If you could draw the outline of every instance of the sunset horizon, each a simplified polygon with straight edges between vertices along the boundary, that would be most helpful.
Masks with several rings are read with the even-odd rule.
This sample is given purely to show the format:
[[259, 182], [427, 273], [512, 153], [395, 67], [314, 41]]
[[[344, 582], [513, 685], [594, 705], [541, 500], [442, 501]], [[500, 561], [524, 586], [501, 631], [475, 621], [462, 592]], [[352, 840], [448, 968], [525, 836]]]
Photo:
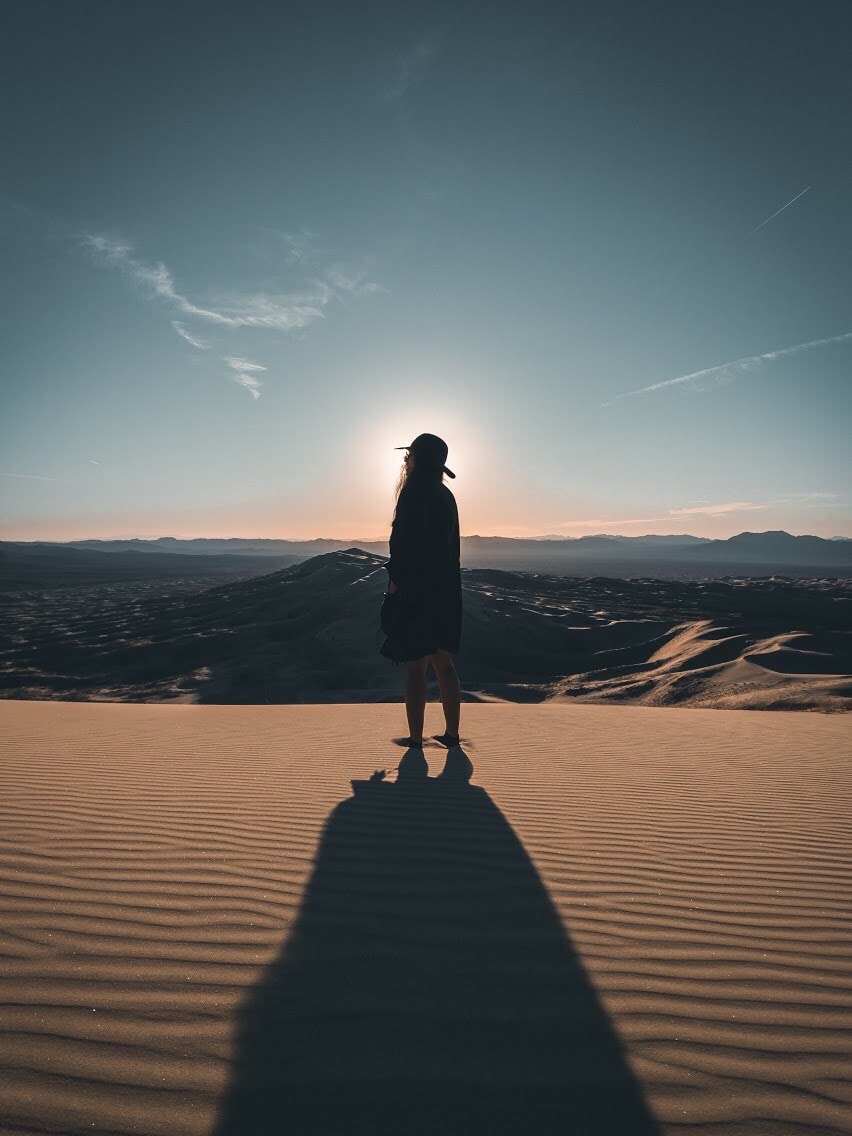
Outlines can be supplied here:
[[842, 95], [848, 84], [843, 34], [792, 9], [711, 11], [664, 1], [648, 11], [625, 2], [569, 12], [544, 4], [537, 18], [508, 6], [359, 12], [338, 4], [332, 17], [248, 0], [245, 19], [186, 0], [174, 14], [171, 35], [141, 6], [12, 4], [4, 72], [16, 112], [6, 119], [0, 202], [5, 387], [0, 440], [0, 540], [110, 539], [130, 533], [302, 538], [329, 531], [388, 534], [401, 447], [425, 429], [446, 439], [463, 532], [515, 536], [690, 532], [716, 539], [755, 530], [852, 537], [852, 484], [847, 437], [852, 411], [852, 321], [849, 314], [850, 162]]
[[[687, 537], [702, 540], [727, 540], [741, 534], [758, 534], [785, 533], [793, 537], [812, 536], [827, 540], [852, 540], [852, 535], [831, 530], [831, 526], [822, 525], [799, 529], [760, 525], [728, 526], [712, 532], [702, 531], [697, 527], [634, 531], [593, 527], [593, 522], [576, 522], [576, 531], [554, 532], [507, 527], [493, 531], [486, 529], [462, 529], [461, 539], [478, 537], [544, 541], [575, 540], [585, 537], [608, 537], [616, 539], [637, 539], [659, 537]], [[68, 543], [95, 540], [103, 541], [228, 540], [278, 540], [299, 543], [330, 541], [374, 544], [388, 541], [388, 531], [371, 535], [347, 535], [347, 530], [341, 530], [341, 535], [326, 531], [311, 534], [251, 531], [153, 531], [113, 530], [99, 531], [87, 529], [61, 535], [27, 534], [0, 535], [0, 540], [12, 543]]]

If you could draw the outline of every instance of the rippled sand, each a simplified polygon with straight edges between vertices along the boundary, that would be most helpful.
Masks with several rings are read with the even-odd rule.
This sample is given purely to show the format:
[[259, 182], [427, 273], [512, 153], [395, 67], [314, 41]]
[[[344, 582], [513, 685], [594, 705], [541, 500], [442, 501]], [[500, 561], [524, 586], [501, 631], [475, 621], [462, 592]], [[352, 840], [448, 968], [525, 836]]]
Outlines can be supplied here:
[[4, 1133], [270, 1133], [444, 1132], [790, 1134], [850, 1131], [849, 719], [836, 716], [548, 704], [464, 706], [463, 741], [475, 769], [472, 786], [438, 780], [446, 751], [427, 746], [431, 780], [407, 787], [384, 783], [354, 797], [349, 781], [397, 764], [402, 708], [390, 705], [220, 707], [0, 703], [0, 920], [3, 960], [0, 1000], [0, 1130]]

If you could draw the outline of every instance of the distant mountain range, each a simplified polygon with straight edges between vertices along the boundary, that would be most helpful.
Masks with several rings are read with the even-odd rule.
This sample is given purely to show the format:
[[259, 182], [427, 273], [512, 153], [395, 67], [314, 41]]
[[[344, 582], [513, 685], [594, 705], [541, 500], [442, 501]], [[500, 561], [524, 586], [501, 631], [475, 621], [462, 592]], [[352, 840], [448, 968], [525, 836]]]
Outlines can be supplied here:
[[110, 552], [132, 552], [207, 555], [234, 554], [239, 555], [294, 556], [307, 557], [354, 546], [369, 549], [387, 548], [386, 542], [341, 540], [330, 538], [317, 538], [309, 540], [296, 540], [257, 538], [198, 538], [186, 539], [170, 537], [162, 537], [153, 539], [89, 539], [64, 542], [15, 542], [21, 544], [27, 543]]
[[[469, 536], [462, 538], [462, 563], [465, 568], [532, 572], [556, 576], [602, 576], [619, 578], [698, 579], [726, 576], [852, 576], [852, 541], [775, 532], [741, 533], [723, 541], [685, 535], [628, 537], [599, 535], [571, 538], [525, 538]], [[0, 542], [0, 588], [2, 592], [164, 580], [211, 583], [255, 576], [350, 547], [381, 557], [389, 555], [387, 542], [366, 541], [354, 546], [327, 537], [309, 541], [201, 538], [188, 540], [166, 537], [153, 540], [90, 540], [66, 542]]]
[[759, 533], [744, 532], [723, 541], [714, 541], [692, 550], [694, 555], [697, 551], [702, 559], [775, 561], [781, 564], [818, 564], [835, 565], [852, 562], [852, 542], [840, 541], [812, 536], [794, 536], [782, 530]]
[[782, 531], [759, 533], [742, 533], [724, 540], [712, 540], [688, 536], [648, 536], [626, 537], [602, 535], [568, 539], [539, 540], [471, 536], [462, 539], [462, 563], [469, 568], [495, 568], [562, 575], [629, 577], [653, 577], [663, 579], [695, 579], [727, 575], [754, 576], [780, 575], [806, 577], [852, 575], [852, 541], [835, 541], [812, 536], [794, 536]]
[[[152, 539], [90, 539], [61, 542], [1, 542], [32, 548], [72, 548], [106, 552], [135, 552], [188, 555], [252, 555], [308, 557], [357, 546], [378, 555], [387, 554], [387, 540], [316, 538], [309, 540], [296, 540], [261, 538], [191, 538], [160, 537]], [[714, 543], [711, 539], [687, 535], [659, 535], [627, 536], [596, 534], [578, 538], [559, 536], [545, 536], [530, 538], [488, 537], [474, 535], [462, 538], [462, 544], [472, 552], [511, 550], [526, 550], [556, 555], [569, 552], [580, 554], [602, 550], [629, 549], [636, 551], [685, 548]]]
[[[669, 535], [650, 534], [633, 536], [597, 534], [580, 537], [550, 536], [527, 538], [470, 535], [462, 538], [463, 547], [471, 553], [490, 551], [515, 550], [557, 555], [582, 555], [616, 550], [637, 555], [664, 550], [670, 552], [700, 549], [724, 555], [727, 549], [737, 555], [746, 550], [763, 555], [793, 554], [797, 560], [802, 554], [819, 555], [838, 544], [852, 544], [852, 538], [837, 536], [827, 539], [814, 536], [794, 536], [782, 530], [758, 533], [744, 532], [726, 539], [714, 539], [687, 534]], [[160, 537], [153, 539], [48, 541], [30, 542], [0, 542], [29, 546], [35, 545], [87, 549], [111, 552], [130, 551], [204, 555], [214, 554], [297, 555], [309, 556], [356, 547], [379, 554], [387, 549], [387, 541], [325, 538], [298, 540], [259, 538], [191, 538]]]

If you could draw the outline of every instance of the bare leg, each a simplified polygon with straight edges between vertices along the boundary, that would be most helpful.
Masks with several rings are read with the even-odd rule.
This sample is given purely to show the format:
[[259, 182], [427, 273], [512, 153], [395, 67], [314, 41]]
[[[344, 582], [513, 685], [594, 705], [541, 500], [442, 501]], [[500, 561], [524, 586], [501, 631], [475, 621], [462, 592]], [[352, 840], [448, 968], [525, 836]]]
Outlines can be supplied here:
[[405, 683], [405, 702], [410, 738], [415, 742], [422, 742], [424, 718], [427, 691], [426, 672], [428, 661], [428, 655], [420, 659], [406, 662]]
[[439, 649], [430, 659], [438, 681], [446, 725], [446, 733], [454, 737], [458, 736], [460, 717], [460, 686], [451, 653], [443, 649]]

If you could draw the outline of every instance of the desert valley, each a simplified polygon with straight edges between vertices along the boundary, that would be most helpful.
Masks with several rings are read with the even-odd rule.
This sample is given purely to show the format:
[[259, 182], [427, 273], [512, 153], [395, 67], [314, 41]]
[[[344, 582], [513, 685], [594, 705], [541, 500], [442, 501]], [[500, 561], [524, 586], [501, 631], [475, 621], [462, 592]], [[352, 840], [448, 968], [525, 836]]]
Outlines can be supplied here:
[[[258, 554], [101, 552], [38, 546], [38, 559], [23, 545], [11, 549], [39, 566], [41, 587], [24, 589], [16, 557], [0, 550], [5, 631], [0, 642], [0, 692], [7, 698], [260, 704], [400, 700], [399, 674], [377, 651], [383, 639], [377, 619], [387, 578], [385, 557], [357, 548], [322, 553], [273, 572]], [[790, 575], [653, 579], [644, 562], [620, 564], [630, 577], [548, 574], [554, 554], [547, 548], [536, 572], [470, 567], [463, 570], [465, 617], [461, 674], [465, 700], [618, 702], [723, 708], [841, 710], [852, 705], [852, 581], [828, 561], [819, 577], [798, 578], [796, 565], [780, 564]], [[837, 559], [847, 546], [821, 541]], [[672, 560], [672, 573], [684, 573], [680, 559]], [[530, 557], [528, 546], [507, 556]]]

